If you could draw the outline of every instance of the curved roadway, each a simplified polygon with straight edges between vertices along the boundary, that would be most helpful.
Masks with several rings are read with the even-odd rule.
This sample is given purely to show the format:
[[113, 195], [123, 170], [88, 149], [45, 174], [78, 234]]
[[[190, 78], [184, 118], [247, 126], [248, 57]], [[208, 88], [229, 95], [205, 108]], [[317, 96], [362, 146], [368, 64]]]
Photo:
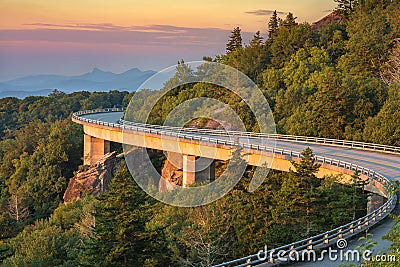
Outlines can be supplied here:
[[[400, 179], [400, 156], [395, 154], [383, 153], [375, 151], [369, 151], [351, 148], [347, 148], [331, 146], [319, 144], [310, 144], [295, 142], [276, 140], [276, 147], [300, 152], [309, 147], [313, 150], [316, 155], [329, 157], [360, 165], [376, 171], [390, 179], [395, 180]], [[378, 243], [378, 245], [374, 250], [385, 252], [391, 243], [381, 238], [390, 230], [394, 223], [392, 219], [386, 218], [385, 222], [375, 227], [369, 231]], [[111, 112], [109, 113], [100, 113], [81, 115], [81, 117], [94, 120], [112, 123], [117, 123], [123, 116], [123, 112]], [[324, 261], [322, 262], [317, 262], [312, 264], [312, 266], [337, 266], [342, 262], [336, 262]], [[349, 242], [349, 248], [354, 248], [361, 243], [355, 239]], [[310, 266], [311, 263], [298, 263], [293, 266]], [[213, 135], [208, 135], [209, 137], [213, 137]]]

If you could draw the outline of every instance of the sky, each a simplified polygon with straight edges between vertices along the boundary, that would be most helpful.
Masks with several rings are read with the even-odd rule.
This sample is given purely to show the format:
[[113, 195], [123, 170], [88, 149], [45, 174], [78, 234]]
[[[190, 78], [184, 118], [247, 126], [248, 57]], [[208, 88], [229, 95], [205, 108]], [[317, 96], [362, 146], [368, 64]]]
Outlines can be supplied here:
[[90, 71], [95, 67], [108, 71], [119, 73], [135, 67], [145, 70], [160, 70], [177, 63], [181, 58], [186, 61], [201, 60], [203, 56], [214, 56], [225, 52], [225, 46], [231, 30], [238, 25], [242, 30], [244, 39], [247, 43], [254, 33], [259, 30], [266, 37], [268, 20], [273, 10], [277, 10], [279, 16], [283, 18], [289, 12], [293, 12], [299, 22], [314, 22], [329, 14], [336, 5], [333, 0], [175, 0], [78, 0], [0, 0], [0, 82], [27, 75], [48, 74], [76, 75]]

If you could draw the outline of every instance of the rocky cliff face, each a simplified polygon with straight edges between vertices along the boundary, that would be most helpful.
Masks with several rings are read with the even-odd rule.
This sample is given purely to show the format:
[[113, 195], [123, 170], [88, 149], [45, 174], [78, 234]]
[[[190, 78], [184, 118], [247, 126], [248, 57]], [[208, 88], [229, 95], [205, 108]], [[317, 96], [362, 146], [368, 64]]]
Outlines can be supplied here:
[[93, 194], [103, 193], [104, 191], [108, 189], [108, 186], [117, 171], [122, 160], [122, 157], [118, 157], [116, 152], [112, 152], [105, 155], [95, 164], [90, 166], [88, 170], [79, 170], [73, 178], [69, 182], [67, 189], [64, 194], [64, 203], [67, 203], [80, 199], [83, 193], [90, 192]]
[[164, 163], [164, 165], [162, 169], [161, 178], [159, 182], [158, 188], [160, 192], [164, 192], [167, 191], [172, 190], [177, 186], [182, 186], [183, 182], [182, 157], [179, 153], [167, 152], [168, 153], [168, 157], [170, 160], [166, 159]]

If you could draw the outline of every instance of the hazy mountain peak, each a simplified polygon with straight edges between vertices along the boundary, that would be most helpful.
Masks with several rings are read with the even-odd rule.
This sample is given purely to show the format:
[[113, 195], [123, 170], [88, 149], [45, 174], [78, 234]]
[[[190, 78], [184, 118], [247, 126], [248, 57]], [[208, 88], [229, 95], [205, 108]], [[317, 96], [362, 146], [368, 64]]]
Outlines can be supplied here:
[[102, 73], [106, 72], [96, 67], [92, 69], [94, 70], [91, 71], [91, 73]]
[[128, 74], [137, 73], [143, 72], [139, 69], [137, 68], [133, 68], [131, 69], [130, 69], [126, 71], [121, 73], [120, 75]]
[[134, 91], [146, 80], [156, 72], [154, 70], [142, 71], [137, 68], [130, 69], [120, 74], [116, 74], [112, 72], [102, 70], [96, 67], [89, 72], [75, 76], [51, 75], [43, 75], [27, 76], [7, 82], [0, 83], [0, 97], [12, 96], [23, 97], [36, 94], [46, 95], [49, 90], [57, 89], [66, 93], [85, 90], [88, 91], [107, 91], [116, 89], [123, 90]]

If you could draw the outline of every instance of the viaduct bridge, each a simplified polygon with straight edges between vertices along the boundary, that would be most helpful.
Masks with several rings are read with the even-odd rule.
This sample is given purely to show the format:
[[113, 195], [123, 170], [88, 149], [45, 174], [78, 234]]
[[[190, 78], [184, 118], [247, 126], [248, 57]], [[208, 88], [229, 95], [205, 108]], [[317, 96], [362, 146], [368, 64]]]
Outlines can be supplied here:
[[[247, 153], [245, 159], [249, 165], [260, 166], [273, 157], [270, 167], [277, 170], [288, 171], [292, 167], [291, 160], [298, 161], [301, 157], [299, 152], [309, 147], [314, 151], [316, 161], [322, 165], [316, 176], [320, 177], [330, 174], [341, 174], [347, 179], [357, 170], [362, 178], [369, 181], [368, 190], [386, 198], [386, 202], [375, 210], [371, 211], [365, 216], [347, 224], [324, 233], [280, 247], [275, 251], [284, 250], [289, 251], [294, 249], [297, 251], [323, 248], [334, 244], [338, 239], [351, 237], [371, 227], [386, 217], [395, 207], [398, 198], [392, 189], [392, 181], [400, 178], [400, 148], [391, 146], [341, 140], [310, 137], [282, 135], [276, 134], [268, 135], [244, 132], [229, 132], [238, 137], [238, 143]], [[200, 157], [222, 160], [229, 160], [233, 148], [235, 144], [227, 138], [226, 132], [218, 130], [200, 129], [186, 129], [129, 122], [122, 119], [123, 115], [123, 109], [101, 109], [103, 110], [81, 111], [73, 114], [72, 121], [83, 125], [84, 133], [84, 164], [93, 164], [106, 153], [110, 152], [110, 142], [124, 143], [128, 139], [130, 145], [168, 151], [181, 155], [183, 170], [183, 188], [197, 181], [197, 176], [195, 158]], [[261, 259], [255, 254], [215, 266], [271, 266], [278, 263], [278, 253], [269, 253], [265, 259]], [[214, 179], [212, 163], [206, 170], [209, 179]], [[259, 139], [270, 140], [273, 147], [260, 145]], [[240, 142], [241, 138], [246, 138], [247, 142]], [[129, 138], [122, 137], [127, 134]]]

